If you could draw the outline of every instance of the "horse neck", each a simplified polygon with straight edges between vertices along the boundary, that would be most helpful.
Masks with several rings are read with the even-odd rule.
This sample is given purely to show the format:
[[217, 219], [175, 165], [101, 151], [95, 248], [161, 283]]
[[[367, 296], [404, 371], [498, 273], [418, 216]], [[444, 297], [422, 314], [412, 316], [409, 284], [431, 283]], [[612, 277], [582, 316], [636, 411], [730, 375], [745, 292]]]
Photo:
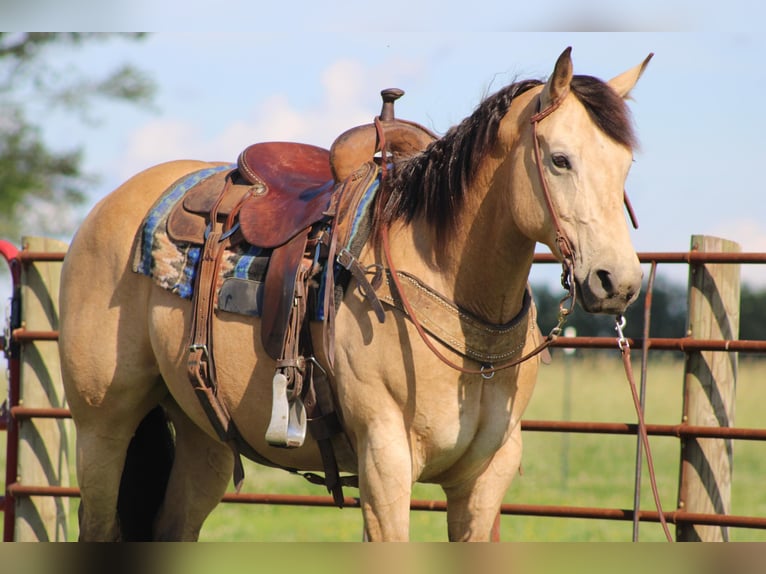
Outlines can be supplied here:
[[436, 290], [449, 297], [463, 309], [491, 324], [505, 324], [515, 317], [521, 310], [536, 243], [522, 235], [512, 218], [509, 197], [509, 161], [486, 160], [470, 190], [454, 231], [447, 241], [440, 240], [431, 226], [418, 218], [410, 224], [395, 228], [392, 234], [392, 256], [402, 262], [398, 268], [415, 274]]
[[404, 262], [399, 268], [414, 273], [431, 286], [450, 298], [461, 307], [489, 323], [504, 324], [515, 318], [522, 308], [536, 242], [523, 233], [515, 219], [525, 204], [523, 186], [529, 185], [524, 160], [528, 137], [522, 136], [529, 128], [529, 122], [539, 90], [534, 89], [518, 95], [500, 123], [494, 150], [481, 161], [461, 207], [454, 230], [447, 240], [439, 237], [432, 226], [421, 218], [408, 224], [396, 223], [399, 233], [392, 234], [392, 248]]
[[515, 223], [510, 205], [509, 163], [488, 161], [470, 192], [461, 219], [455, 245], [460, 254], [452, 259], [457, 265], [454, 271], [456, 301], [460, 301], [467, 310], [491, 323], [503, 324], [514, 318], [521, 309], [534, 254], [535, 242], [522, 234]]

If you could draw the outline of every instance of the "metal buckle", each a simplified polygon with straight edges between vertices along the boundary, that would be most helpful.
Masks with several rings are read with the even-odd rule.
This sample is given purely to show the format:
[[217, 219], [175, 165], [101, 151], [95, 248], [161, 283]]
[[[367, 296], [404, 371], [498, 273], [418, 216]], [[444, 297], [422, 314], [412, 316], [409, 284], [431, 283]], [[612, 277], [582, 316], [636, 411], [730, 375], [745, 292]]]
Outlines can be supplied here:
[[615, 317], [615, 329], [618, 335], [617, 340], [617, 344], [620, 351], [623, 352], [629, 347], [629, 343], [628, 339], [624, 336], [623, 330], [626, 325], [626, 320], [624, 315], [620, 314]]
[[209, 358], [209, 353], [207, 345], [203, 344], [191, 344], [188, 350], [190, 354], [196, 351], [202, 351], [202, 355], [201, 359], [208, 360]]

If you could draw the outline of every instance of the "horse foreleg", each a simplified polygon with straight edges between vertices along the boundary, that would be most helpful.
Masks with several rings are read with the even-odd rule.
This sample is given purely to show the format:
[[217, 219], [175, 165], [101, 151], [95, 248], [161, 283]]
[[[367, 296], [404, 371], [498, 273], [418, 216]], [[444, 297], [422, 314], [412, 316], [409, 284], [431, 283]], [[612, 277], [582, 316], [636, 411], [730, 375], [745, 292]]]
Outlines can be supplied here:
[[387, 425], [376, 433], [371, 430], [359, 444], [359, 472], [361, 505], [365, 523], [365, 531], [368, 541], [406, 541], [409, 537], [409, 516], [412, 485], [412, 463], [409, 451], [406, 446], [408, 442], [403, 430], [397, 432]]
[[490, 539], [491, 531], [506, 492], [518, 470], [521, 462], [522, 446], [520, 425], [517, 425], [503, 446], [494, 455], [485, 469], [473, 479], [454, 485], [444, 486], [447, 502], [448, 533], [450, 541], [486, 541]]
[[155, 524], [155, 539], [169, 541], [192, 541], [197, 540], [204, 521], [221, 500], [232, 477], [234, 460], [232, 451], [228, 446], [213, 438], [193, 423], [174, 401], [168, 399], [164, 404], [176, 431], [175, 457], [165, 497]]

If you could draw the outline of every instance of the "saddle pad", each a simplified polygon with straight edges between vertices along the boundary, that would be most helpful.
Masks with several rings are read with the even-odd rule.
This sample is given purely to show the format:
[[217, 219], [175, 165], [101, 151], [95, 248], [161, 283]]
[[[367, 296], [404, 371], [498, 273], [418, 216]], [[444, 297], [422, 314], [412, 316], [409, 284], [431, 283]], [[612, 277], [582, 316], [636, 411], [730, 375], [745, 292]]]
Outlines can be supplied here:
[[[199, 246], [183, 242], [175, 242], [167, 235], [166, 222], [175, 205], [184, 198], [186, 192], [198, 183], [223, 171], [233, 169], [232, 164], [203, 169], [188, 175], [174, 183], [159, 199], [148, 213], [140, 229], [134, 249], [132, 268], [134, 272], [148, 276], [159, 286], [185, 299], [191, 299], [201, 250]], [[259, 291], [257, 286], [245, 286], [247, 281], [261, 283], [267, 269], [270, 251], [244, 243], [235, 246], [224, 255], [219, 282], [220, 286], [230, 279], [238, 279], [228, 287], [226, 297], [219, 298], [219, 309], [228, 305], [238, 309], [247, 309], [246, 314], [259, 314], [258, 302], [244, 302], [237, 300], [236, 294], [245, 292], [249, 295]]]

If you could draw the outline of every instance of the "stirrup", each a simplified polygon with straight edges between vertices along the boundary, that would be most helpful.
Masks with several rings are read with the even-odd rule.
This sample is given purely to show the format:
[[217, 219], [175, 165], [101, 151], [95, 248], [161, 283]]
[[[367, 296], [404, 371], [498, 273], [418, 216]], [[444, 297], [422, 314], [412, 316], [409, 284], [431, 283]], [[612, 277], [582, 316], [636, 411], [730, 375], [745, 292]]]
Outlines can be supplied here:
[[283, 372], [276, 372], [272, 380], [273, 392], [272, 412], [270, 422], [265, 434], [266, 441], [272, 446], [286, 448], [296, 448], [302, 446], [306, 437], [307, 424], [305, 407], [299, 396], [288, 402], [287, 394], [288, 378]]

